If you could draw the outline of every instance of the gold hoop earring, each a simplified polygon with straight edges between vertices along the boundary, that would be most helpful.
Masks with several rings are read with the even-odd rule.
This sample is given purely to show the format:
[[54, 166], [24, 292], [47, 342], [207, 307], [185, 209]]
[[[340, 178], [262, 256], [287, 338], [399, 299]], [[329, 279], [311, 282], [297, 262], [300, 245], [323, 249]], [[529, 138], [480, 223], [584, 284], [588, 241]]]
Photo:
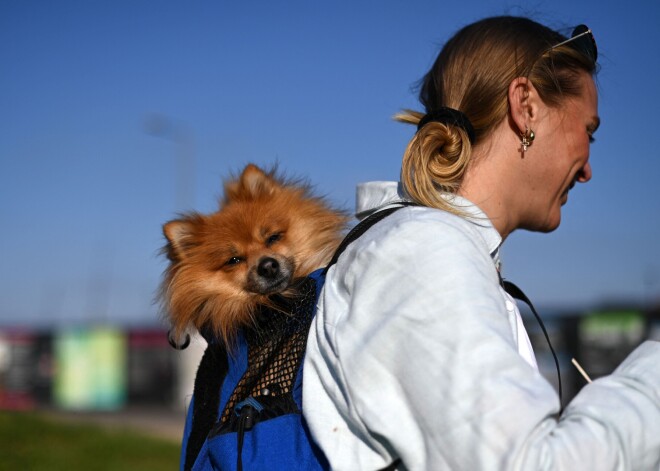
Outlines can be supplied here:
[[521, 131], [521, 141], [522, 151], [525, 152], [527, 151], [529, 146], [531, 146], [535, 138], [535, 134], [534, 131], [526, 127], [525, 131], [523, 134]]

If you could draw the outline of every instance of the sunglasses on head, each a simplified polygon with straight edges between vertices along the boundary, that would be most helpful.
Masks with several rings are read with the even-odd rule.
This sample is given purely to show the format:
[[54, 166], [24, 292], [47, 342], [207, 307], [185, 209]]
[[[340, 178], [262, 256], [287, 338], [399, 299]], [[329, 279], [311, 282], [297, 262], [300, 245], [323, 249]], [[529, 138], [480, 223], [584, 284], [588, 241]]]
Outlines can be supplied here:
[[580, 24], [573, 31], [571, 37], [549, 49], [552, 50], [564, 45], [568, 45], [591, 59], [595, 64], [598, 55], [597, 46], [591, 29], [589, 29], [586, 25]]

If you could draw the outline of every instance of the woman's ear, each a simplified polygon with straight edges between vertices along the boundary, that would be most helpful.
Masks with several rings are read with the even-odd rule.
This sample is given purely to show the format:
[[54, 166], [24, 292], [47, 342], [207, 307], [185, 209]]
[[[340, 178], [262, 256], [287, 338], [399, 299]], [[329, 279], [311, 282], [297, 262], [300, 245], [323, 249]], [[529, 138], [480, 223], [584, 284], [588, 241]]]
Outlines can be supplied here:
[[528, 129], [533, 128], [533, 123], [537, 118], [539, 102], [539, 97], [532, 83], [526, 77], [517, 77], [510, 83], [508, 91], [508, 97], [510, 113], [510, 117], [517, 127], [519, 133], [524, 133]]

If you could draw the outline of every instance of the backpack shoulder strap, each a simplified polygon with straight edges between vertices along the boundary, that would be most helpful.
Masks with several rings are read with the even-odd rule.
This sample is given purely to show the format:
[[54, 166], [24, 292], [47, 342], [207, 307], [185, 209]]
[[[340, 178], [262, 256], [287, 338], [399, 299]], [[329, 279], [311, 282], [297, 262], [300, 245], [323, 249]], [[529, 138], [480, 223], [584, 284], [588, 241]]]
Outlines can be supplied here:
[[183, 469], [188, 470], [192, 469], [195, 461], [209, 432], [216, 421], [220, 398], [220, 391], [228, 370], [228, 362], [226, 350], [220, 342], [209, 342], [198, 367], [194, 385], [194, 398], [192, 402], [193, 411], [189, 419], [190, 434], [187, 438], [185, 453], [185, 459]]
[[340, 256], [350, 244], [361, 236], [370, 228], [378, 222], [393, 213], [407, 206], [416, 206], [417, 203], [406, 201], [395, 202], [398, 205], [377, 211], [358, 223], [357, 225], [352, 228], [340, 244], [336, 250], [333, 257], [325, 268], [323, 274], [325, 275], [331, 266], [335, 264]]

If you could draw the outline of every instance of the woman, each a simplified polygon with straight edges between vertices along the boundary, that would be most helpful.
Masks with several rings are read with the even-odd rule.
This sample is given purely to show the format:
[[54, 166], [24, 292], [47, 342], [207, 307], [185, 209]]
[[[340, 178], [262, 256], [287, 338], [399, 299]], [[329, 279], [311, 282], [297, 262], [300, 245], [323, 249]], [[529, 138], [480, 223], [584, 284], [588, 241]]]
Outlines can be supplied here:
[[588, 384], [559, 417], [560, 401], [552, 386], [541, 376], [517, 307], [500, 285], [498, 249], [514, 229], [548, 232], [557, 228], [571, 188], [590, 179], [589, 146], [599, 122], [595, 84], [596, 48], [591, 32], [582, 26], [570, 39], [525, 18], [499, 17], [486, 19], [462, 28], [445, 46], [422, 82], [420, 98], [427, 113], [404, 112], [399, 119], [419, 126], [403, 157], [401, 184], [371, 183], [358, 189], [358, 215], [364, 215], [402, 199], [415, 202], [382, 220], [351, 245], [329, 272], [309, 341], [305, 366], [304, 409], [311, 431], [335, 470], [409, 469], [413, 470], [548, 469], [559, 470], [660, 469], [660, 342], [643, 343], [612, 375]]

